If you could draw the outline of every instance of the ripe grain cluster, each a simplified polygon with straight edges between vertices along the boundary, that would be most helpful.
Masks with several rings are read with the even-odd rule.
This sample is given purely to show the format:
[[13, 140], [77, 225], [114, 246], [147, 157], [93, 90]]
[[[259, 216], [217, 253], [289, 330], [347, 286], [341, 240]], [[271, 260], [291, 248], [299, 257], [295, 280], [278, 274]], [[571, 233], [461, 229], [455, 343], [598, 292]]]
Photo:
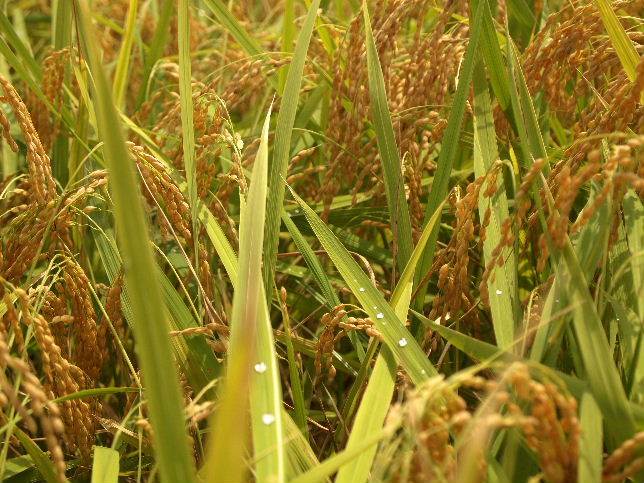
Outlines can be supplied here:
[[644, 2], [640, 0], [382, 0], [348, 1], [28, 0], [3, 2], [0, 13], [0, 477], [7, 481], [293, 483], [548, 482], [613, 483], [644, 480], [644, 59]]

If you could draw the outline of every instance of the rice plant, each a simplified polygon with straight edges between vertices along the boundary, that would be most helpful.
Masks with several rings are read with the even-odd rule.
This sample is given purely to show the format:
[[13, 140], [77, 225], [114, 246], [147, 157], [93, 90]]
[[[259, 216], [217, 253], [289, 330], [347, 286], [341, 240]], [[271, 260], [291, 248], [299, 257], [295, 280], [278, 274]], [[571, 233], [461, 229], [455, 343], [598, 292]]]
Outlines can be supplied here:
[[0, 3], [0, 327], [0, 478], [9, 482], [421, 483], [434, 482], [618, 483], [644, 481], [644, 60], [644, 3], [640, 0], [449, 0], [263, 0], [53, 0], [10, 0]]

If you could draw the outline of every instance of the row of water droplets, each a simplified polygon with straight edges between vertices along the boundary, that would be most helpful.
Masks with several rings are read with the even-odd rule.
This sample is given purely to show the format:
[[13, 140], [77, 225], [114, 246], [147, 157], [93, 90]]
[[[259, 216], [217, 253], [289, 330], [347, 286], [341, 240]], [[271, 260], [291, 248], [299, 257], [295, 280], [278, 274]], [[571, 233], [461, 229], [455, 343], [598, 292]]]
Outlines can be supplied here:
[[[259, 362], [254, 365], [254, 369], [256, 373], [261, 374], [265, 373], [268, 368], [267, 364], [264, 362]], [[275, 420], [275, 416], [270, 413], [266, 413], [262, 415], [262, 421], [266, 426], [273, 424]]]
[[[404, 337], [398, 340], [398, 346], [403, 347], [407, 346], [408, 342], [406, 338]], [[384, 319], [384, 315], [381, 311], [376, 314], [376, 318], [380, 320]], [[365, 292], [365, 288], [360, 286], [359, 291], [359, 292], [363, 293]], [[386, 326], [386, 324], [385, 320], [381, 323]], [[375, 309], [379, 308], [377, 306], [373, 306], [374, 310]]]

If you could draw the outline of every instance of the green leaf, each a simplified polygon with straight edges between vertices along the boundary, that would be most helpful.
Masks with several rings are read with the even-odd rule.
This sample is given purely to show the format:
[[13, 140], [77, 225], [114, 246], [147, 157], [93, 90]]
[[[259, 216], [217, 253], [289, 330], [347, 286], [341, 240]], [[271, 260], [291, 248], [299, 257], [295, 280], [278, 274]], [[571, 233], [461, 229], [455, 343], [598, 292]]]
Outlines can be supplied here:
[[591, 391], [606, 420], [608, 433], [613, 436], [615, 442], [620, 443], [631, 437], [635, 432], [635, 425], [625, 392], [619, 373], [613, 361], [604, 329], [588, 287], [587, 280], [568, 240], [563, 250], [562, 259], [565, 263], [566, 273], [559, 267], [555, 276], [561, 279], [567, 291], [569, 301], [573, 308], [573, 325], [577, 342]]
[[294, 197], [304, 212], [311, 227], [342, 277], [374, 324], [377, 330], [382, 334], [384, 341], [400, 362], [415, 384], [419, 384], [434, 373], [434, 369], [416, 341], [411, 335], [393, 309], [384, 299], [346, 249], [333, 233], [307, 204], [293, 192]]
[[205, 5], [210, 9], [217, 19], [228, 31], [246, 52], [250, 56], [261, 56], [265, 55], [262, 49], [257, 41], [249, 35], [242, 25], [238, 22], [226, 6], [222, 0], [204, 0]]
[[181, 120], [183, 151], [183, 156], [187, 185], [187, 198], [191, 209], [194, 262], [197, 270], [199, 266], [198, 254], [199, 250], [198, 236], [199, 230], [198, 218], [199, 212], [197, 188], [197, 173], [195, 155], [195, 140], [193, 110], [191, 65], [190, 46], [190, 21], [189, 0], [178, 0], [178, 38], [179, 60], [179, 84], [181, 111]]
[[624, 221], [628, 242], [629, 251], [631, 255], [629, 259], [633, 282], [633, 289], [637, 303], [635, 309], [639, 315], [641, 321], [644, 321], [644, 203], [632, 189], [627, 191], [623, 201]]
[[206, 231], [209, 238], [227, 273], [231, 283], [235, 286], [238, 276], [238, 265], [237, 256], [219, 224], [217, 220], [204, 203], [199, 201], [198, 203], [199, 209], [199, 218]]
[[288, 308], [286, 304], [286, 300], [281, 300], [280, 305], [282, 312], [282, 318], [284, 326], [284, 330], [287, 349], [287, 356], [292, 397], [295, 411], [295, 420], [302, 433], [308, 435], [307, 420], [307, 409], [300, 376], [299, 365], [297, 361], [292, 337], [290, 319]]
[[468, 336], [450, 328], [428, 319], [416, 311], [411, 312], [429, 328], [435, 331], [457, 348], [469, 356], [481, 361], [489, 362], [496, 359], [514, 360], [510, 353], [506, 352], [491, 344]]
[[5, 463], [5, 468], [4, 474], [2, 474], [3, 481], [7, 481], [11, 479], [11, 478], [27, 471], [34, 468], [34, 464], [31, 456], [27, 454], [8, 459]]
[[92, 465], [92, 470], [91, 483], [118, 483], [119, 467], [119, 453], [113, 449], [99, 446], [94, 446], [94, 455]]
[[345, 465], [352, 461], [362, 453], [375, 445], [391, 433], [387, 430], [382, 430], [374, 434], [370, 434], [357, 445], [351, 449], [347, 449], [332, 456], [307, 472], [289, 481], [289, 483], [314, 483], [325, 482], [327, 478]]
[[[18, 427], [13, 427], [13, 433], [20, 443], [25, 449], [31, 458], [34, 464], [47, 483], [60, 483], [60, 480], [51, 460], [29, 436]], [[64, 481], [67, 481], [66, 477]]]
[[[256, 465], [255, 472], [257, 483], [282, 483], [285, 479], [285, 443], [283, 439], [284, 432], [282, 418], [282, 394], [280, 380], [280, 372], [273, 337], [273, 333], [261, 277], [262, 249], [264, 231], [268, 175], [268, 134], [270, 122], [270, 111], [268, 112], [262, 133], [262, 139], [254, 167], [251, 187], [240, 225], [240, 272], [249, 274], [249, 290], [258, 290], [255, 300], [246, 299], [248, 304], [254, 303], [258, 306], [257, 319], [257, 346], [251, 363], [254, 369], [250, 389], [254, 452]], [[252, 246], [241, 242], [243, 234], [247, 239], [252, 237]], [[239, 344], [247, 344], [245, 335], [240, 337]], [[249, 268], [248, 272], [243, 268], [247, 262]], [[257, 264], [252, 269], [250, 264]], [[251, 225], [247, 230], [246, 225]]]
[[[360, 445], [368, 436], [377, 432], [382, 428], [387, 413], [389, 409], [395, 386], [396, 370], [396, 362], [391, 352], [387, 347], [383, 347], [377, 358], [366, 389], [359, 406], [346, 448], [347, 452]], [[413, 277], [418, 263], [435, 224], [438, 220], [443, 205], [441, 204], [425, 227], [417, 245], [414, 250], [392, 295], [391, 303], [399, 319], [403, 320], [407, 318], [413, 286]], [[340, 469], [336, 479], [336, 483], [361, 483], [367, 481], [376, 453], [376, 447], [370, 447], [354, 460]], [[436, 370], [432, 367], [431, 375], [437, 375]]]
[[[644, 321], [644, 204], [633, 190], [628, 190], [623, 201], [624, 223], [627, 236], [630, 255], [629, 259], [632, 283], [632, 290], [635, 300], [635, 307], [632, 307], [639, 317], [640, 325], [639, 338], [642, 338], [641, 322]], [[636, 388], [644, 376], [644, 350], [641, 349], [642, 342], [639, 342], [640, 347], [639, 352], [635, 351], [636, 360], [632, 361], [633, 366], [632, 386]]]
[[640, 57], [636, 49], [619, 20], [608, 0], [595, 0], [594, 2], [598, 8], [603, 24], [621, 63], [623, 68], [631, 82], [635, 82], [637, 75], [636, 69], [640, 61]]
[[127, 81], [129, 76], [130, 62], [135, 33], [137, 28], [136, 24], [138, 9], [138, 0], [130, 0], [128, 10], [126, 21], [125, 30], [118, 55], [114, 74], [113, 87], [113, 92], [115, 105], [121, 110], [124, 105], [127, 88]]
[[251, 361], [254, 371], [251, 383], [251, 416], [253, 431], [253, 439], [256, 468], [256, 478], [259, 483], [266, 482], [280, 483], [285, 481], [285, 452], [284, 429], [282, 407], [282, 395], [279, 368], [268, 310], [263, 292], [263, 287], [260, 286], [261, 297], [257, 323], [257, 345], [255, 356]]
[[[506, 112], [510, 106], [510, 100], [509, 81], [496, 30], [494, 27], [494, 20], [490, 8], [489, 2], [485, 2], [483, 17], [483, 30], [481, 40], [481, 52], [486, 65], [492, 88], [501, 108]], [[476, 1], [472, 5], [477, 6]]]
[[[293, 46], [293, 42], [295, 35], [295, 23], [294, 0], [285, 0], [284, 9], [281, 44], [282, 46], [282, 52], [288, 53], [292, 52]], [[279, 77], [279, 92], [282, 94], [285, 86], [287, 73], [288, 69], [284, 68], [280, 70]]]
[[162, 55], [168, 42], [171, 31], [170, 24], [174, 10], [174, 0], [160, 0], [159, 11], [155, 31], [146, 55], [144, 55], [144, 63], [141, 87], [137, 99], [137, 109], [147, 97], [147, 92], [151, 80], [150, 76], [155, 65]]
[[385, 190], [389, 211], [391, 228], [395, 238], [396, 259], [399, 269], [403, 271], [411, 254], [412, 248], [412, 231], [407, 202], [405, 198], [405, 190], [401, 164], [388, 105], [384, 79], [372, 31], [367, 5], [363, 3], [363, 13], [366, 41], [368, 75], [371, 109], [383, 170]]
[[96, 47], [96, 40], [86, 0], [79, 0], [77, 10], [81, 37], [94, 82], [95, 105], [100, 138], [103, 142], [103, 151], [108, 169], [119, 241], [124, 262], [125, 282], [129, 292], [133, 316], [133, 327], [139, 360], [146, 383], [145, 389], [152, 426], [155, 434], [154, 443], [162, 482], [192, 482], [194, 477], [193, 463], [188, 451], [187, 436], [184, 425], [183, 404], [176, 367], [173, 362], [168, 332], [168, 319], [161, 294], [161, 288], [156, 277], [150, 275], [155, 273], [155, 265], [147, 233], [147, 221], [144, 214], [141, 197], [130, 156], [126, 147], [119, 116], [113, 102], [111, 90], [106, 78]]
[[34, 58], [29, 46], [25, 44], [16, 31], [10, 21], [4, 13], [0, 11], [0, 31], [7, 39], [9, 44], [15, 49], [17, 57], [20, 58], [33, 78], [39, 82], [42, 78], [42, 70], [40, 66]]
[[126, 393], [131, 393], [140, 392], [140, 388], [136, 387], [102, 387], [100, 388], [95, 388], [77, 391], [57, 398], [52, 399], [52, 401], [57, 403], [72, 400], [97, 397], [98, 396]]
[[261, 276], [262, 252], [266, 207], [268, 158], [268, 132], [270, 121], [270, 110], [264, 124], [260, 146], [256, 158], [247, 199], [242, 201], [242, 211], [240, 225], [240, 243], [239, 276], [234, 295], [229, 352], [228, 369], [221, 403], [213, 424], [213, 437], [206, 466], [206, 476], [209, 481], [234, 482], [242, 481], [245, 469], [244, 454], [244, 432], [250, 388], [250, 408], [257, 481], [262, 482], [270, 481], [281, 482], [285, 480], [285, 469], [281, 398], [279, 371]]
[[[389, 410], [395, 386], [396, 372], [397, 365], [392, 353], [384, 346], [378, 356], [356, 415], [346, 447], [345, 451], [351, 451], [361, 446], [365, 439], [382, 428], [386, 415]], [[371, 446], [363, 451], [351, 461], [341, 467], [336, 478], [335, 483], [361, 483], [367, 481], [376, 454], [377, 446]]]
[[584, 393], [581, 399], [580, 408], [580, 420], [581, 428], [577, 482], [599, 483], [602, 481], [603, 439], [602, 414], [600, 409], [590, 393]]
[[283, 221], [298, 249], [305, 261], [313, 277], [325, 298], [327, 304], [327, 308], [332, 309], [340, 304], [340, 301], [315, 253], [313, 251], [300, 231], [287, 213], [283, 210], [282, 217]]
[[[504, 263], [502, 267], [496, 267], [488, 283], [489, 299], [495, 336], [498, 346], [503, 349], [507, 349], [514, 343], [515, 314], [518, 314], [517, 276], [516, 257], [507, 247], [503, 252]], [[490, 99], [483, 64], [478, 62], [474, 72], [474, 166], [477, 179], [489, 172], [499, 158]], [[484, 258], [486, 266], [490, 261], [494, 250], [501, 243], [501, 225], [509, 216], [507, 197], [503, 183], [497, 179], [497, 192], [491, 199], [485, 200], [481, 196], [479, 200], [479, 218], [484, 220], [486, 209], [490, 209], [490, 218], [484, 243]]]
[[265, 292], [270, 297], [273, 292], [273, 288], [281, 222], [281, 213], [283, 208], [285, 185], [290, 154], [293, 126], [295, 120], [304, 66], [309, 45], [318, 10], [320, 0], [313, 0], [297, 40], [293, 57], [289, 69], [277, 119], [275, 134], [275, 142], [268, 177], [268, 186], [269, 190], [266, 217], [266, 235], [264, 239], [264, 259], [263, 276]]
[[[521, 142], [520, 145], [523, 156], [523, 160], [527, 167], [532, 165], [532, 159], [546, 158], [546, 151], [537, 117], [529, 90], [528, 90], [518, 53], [510, 37], [509, 32], [506, 32], [507, 37], [508, 61], [508, 66], [511, 80], [510, 87], [511, 102], [517, 131]], [[549, 167], [546, 163], [545, 172], [549, 172]]]

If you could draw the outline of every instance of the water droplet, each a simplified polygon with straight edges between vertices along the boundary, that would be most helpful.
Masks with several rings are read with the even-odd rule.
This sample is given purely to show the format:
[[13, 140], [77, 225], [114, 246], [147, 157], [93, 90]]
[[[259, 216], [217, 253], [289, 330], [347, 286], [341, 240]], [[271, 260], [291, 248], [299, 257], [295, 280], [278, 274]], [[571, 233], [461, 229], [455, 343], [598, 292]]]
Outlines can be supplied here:
[[497, 295], [502, 295], [503, 291], [499, 289], [497, 289], [496, 292]]
[[360, 287], [359, 290], [361, 292], [365, 292], [365, 288], [364, 287]]
[[267, 368], [267, 367], [266, 363], [262, 362], [260, 362], [254, 365], [254, 369], [256, 372], [261, 374], [262, 373], [266, 372]]
[[426, 375], [426, 370], [422, 369], [421, 372], [421, 374]]
[[398, 345], [401, 347], [403, 347], [407, 346], [408, 342], [406, 338], [402, 338], [398, 341]]
[[275, 417], [273, 414], [267, 413], [262, 415], [262, 422], [266, 425], [270, 425], [275, 421]]
[[384, 318], [384, 314], [381, 312], [380, 312], [376, 314], [376, 318], [378, 319], [382, 319]]

